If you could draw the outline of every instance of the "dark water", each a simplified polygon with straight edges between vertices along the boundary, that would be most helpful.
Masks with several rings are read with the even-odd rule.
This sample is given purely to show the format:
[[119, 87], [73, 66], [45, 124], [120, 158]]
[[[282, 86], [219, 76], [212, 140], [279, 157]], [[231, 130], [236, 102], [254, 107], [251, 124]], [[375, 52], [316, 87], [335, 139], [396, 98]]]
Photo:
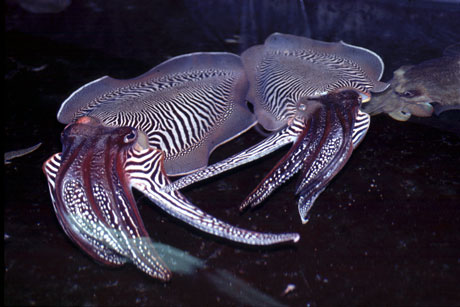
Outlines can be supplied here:
[[[54, 118], [60, 103], [78, 87], [103, 75], [121, 78], [135, 77], [171, 56], [198, 51], [228, 51], [238, 53], [276, 31], [305, 35], [328, 41], [341, 40], [372, 49], [382, 56], [386, 65], [385, 81], [391, 79], [391, 72], [401, 66], [441, 56], [444, 48], [460, 40], [460, 6], [452, 1], [369, 1], [343, 2], [330, 0], [319, 3], [311, 1], [99, 1], [76, 1], [66, 8], [51, 7], [54, 13], [33, 13], [43, 10], [19, 6], [16, 1], [6, 1], [5, 113], [5, 151], [20, 149], [42, 142], [42, 146], [33, 153], [4, 166], [5, 260], [4, 305], [256, 305], [320, 306], [329, 305], [460, 305], [460, 299], [460, 138], [443, 124], [443, 118], [401, 123], [382, 115], [373, 118], [369, 132], [348, 163], [316, 201], [309, 224], [302, 225], [297, 212], [294, 180], [283, 186], [258, 209], [240, 214], [236, 207], [282, 155], [283, 151], [238, 170], [193, 186], [183, 192], [200, 208], [232, 224], [261, 231], [299, 232], [302, 238], [298, 244], [268, 248], [256, 248], [233, 244], [196, 231], [164, 213], [139, 193], [135, 193], [144, 222], [153, 239], [185, 251], [207, 264], [193, 274], [175, 273], [171, 282], [165, 284], [149, 278], [130, 264], [116, 270], [96, 264], [69, 240], [59, 226], [53, 210], [41, 165], [52, 154], [61, 151], [59, 136], [63, 128]], [[211, 158], [217, 161], [263, 138], [252, 130], [240, 138], [219, 148]], [[292, 292], [282, 295], [289, 284], [296, 286]]]

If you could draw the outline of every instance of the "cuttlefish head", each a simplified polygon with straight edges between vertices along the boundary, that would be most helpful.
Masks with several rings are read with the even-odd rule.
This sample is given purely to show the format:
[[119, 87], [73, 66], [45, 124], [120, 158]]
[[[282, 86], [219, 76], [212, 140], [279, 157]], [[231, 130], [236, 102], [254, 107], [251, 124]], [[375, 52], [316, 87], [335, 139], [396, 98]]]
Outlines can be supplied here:
[[364, 105], [364, 110], [372, 115], [382, 113], [386, 113], [394, 119], [401, 121], [407, 121], [412, 115], [420, 117], [428, 117], [432, 116], [434, 109], [433, 104], [439, 102], [440, 98], [437, 92], [429, 88], [430, 84], [430, 77], [426, 76], [426, 72], [424, 73], [418, 71], [418, 67], [411, 65], [405, 65], [394, 71], [393, 78], [390, 82], [390, 88], [383, 93], [373, 96], [369, 104]]
[[410, 80], [406, 75], [406, 73], [411, 70], [412, 66], [403, 66], [395, 71], [391, 85], [395, 95], [400, 102], [401, 107], [390, 112], [389, 115], [393, 118], [399, 120], [407, 120], [412, 115], [420, 117], [428, 117], [432, 115], [434, 109], [432, 105], [435, 101], [434, 97], [431, 97], [429, 90], [425, 87], [423, 82], [418, 82], [412, 78]]
[[118, 266], [130, 260], [140, 269], [151, 276], [163, 280], [170, 280], [171, 273], [157, 256], [139, 213], [132, 193], [128, 175], [125, 171], [125, 163], [131, 151], [138, 151], [146, 148], [146, 136], [137, 130], [129, 127], [114, 128], [103, 126], [99, 120], [89, 117], [82, 117], [74, 123], [68, 125], [63, 132], [61, 138], [63, 149], [62, 153], [52, 156], [44, 165], [43, 169], [47, 176], [54, 207], [59, 221], [68, 236], [81, 248], [94, 259], [104, 264]]

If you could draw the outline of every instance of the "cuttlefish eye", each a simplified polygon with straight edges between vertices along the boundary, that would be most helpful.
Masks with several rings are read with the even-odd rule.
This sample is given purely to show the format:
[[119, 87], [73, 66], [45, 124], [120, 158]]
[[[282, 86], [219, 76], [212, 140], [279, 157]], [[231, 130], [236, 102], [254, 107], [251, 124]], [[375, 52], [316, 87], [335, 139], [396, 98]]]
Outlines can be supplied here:
[[419, 95], [421, 94], [416, 90], [409, 90], [407, 91], [406, 91], [402, 93], [395, 92], [399, 95], [399, 96], [407, 98], [411, 98]]
[[338, 99], [361, 99], [361, 101], [364, 100], [369, 99], [370, 95], [351, 89], [347, 89], [345, 90], [339, 91]]
[[136, 130], [132, 130], [127, 134], [125, 135], [123, 140], [125, 144], [126, 143], [129, 143], [135, 140], [136, 140], [137, 136], [137, 134]]

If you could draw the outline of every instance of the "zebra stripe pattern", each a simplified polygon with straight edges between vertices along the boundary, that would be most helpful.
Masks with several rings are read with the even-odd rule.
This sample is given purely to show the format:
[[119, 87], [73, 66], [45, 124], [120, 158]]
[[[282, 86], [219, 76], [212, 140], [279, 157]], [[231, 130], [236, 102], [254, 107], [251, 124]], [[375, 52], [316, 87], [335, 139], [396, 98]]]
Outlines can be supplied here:
[[277, 121], [284, 121], [294, 115], [296, 103], [301, 97], [312, 96], [316, 96], [327, 93], [339, 88], [354, 88], [366, 93], [368, 93], [373, 86], [372, 82], [363, 70], [355, 63], [348, 59], [342, 58], [332, 54], [318, 53], [313, 50], [297, 50], [293, 51], [282, 51], [266, 52], [258, 66], [258, 71], [256, 75], [256, 83], [257, 93], [259, 97], [257, 101], [266, 111], [270, 112]]
[[[204, 140], [224, 122], [233, 111], [233, 106], [227, 102], [232, 100], [232, 86], [235, 82], [236, 76], [230, 72], [218, 72], [212, 71], [207, 71], [178, 74], [163, 77], [159, 80], [150, 80], [144, 83], [134, 84], [124, 88], [117, 89], [116, 93], [109, 93], [101, 97], [88, 108], [81, 110], [77, 116], [87, 115], [98, 118], [108, 126], [129, 126], [141, 130], [147, 134], [151, 146], [165, 151], [167, 160], [171, 156], [183, 155], [197, 147], [201, 146]], [[211, 78], [219, 78], [220, 82], [214, 85]], [[176, 93], [176, 87], [181, 84], [181, 90]]]
[[43, 165], [43, 172], [44, 172], [47, 179], [48, 185], [50, 192], [51, 198], [53, 203], [55, 203], [55, 190], [56, 176], [59, 168], [61, 164], [61, 153], [56, 153], [58, 154], [55, 154], [46, 161]]
[[355, 120], [353, 130], [352, 137], [353, 149], [354, 149], [360, 144], [367, 132], [369, 128], [370, 124], [370, 118], [369, 114], [366, 113], [359, 110]]
[[196, 53], [173, 58], [159, 65], [143, 75], [129, 80], [119, 80], [108, 77], [101, 78], [82, 87], [74, 93], [62, 104], [57, 118], [62, 122], [70, 122], [82, 116], [89, 116], [100, 119], [104, 125], [113, 127], [128, 126], [143, 131], [148, 137], [150, 146], [165, 151], [165, 170], [171, 175], [184, 174], [205, 166], [210, 152], [217, 146], [237, 136], [256, 124], [255, 116], [246, 108], [245, 101], [248, 84], [241, 60], [238, 56], [227, 53]]
[[126, 163], [125, 169], [129, 175], [131, 184], [146, 195], [161, 208], [170, 214], [205, 232], [231, 240], [242, 243], [256, 245], [268, 245], [290, 241], [297, 242], [300, 238], [298, 234], [294, 233], [285, 233], [279, 234], [263, 233], [251, 231], [229, 225], [204, 212], [187, 201], [185, 197], [177, 191], [168, 191], [164, 188], [171, 183], [162, 169], [162, 165], [164, 157], [161, 151], [150, 148], [143, 151], [132, 150]]

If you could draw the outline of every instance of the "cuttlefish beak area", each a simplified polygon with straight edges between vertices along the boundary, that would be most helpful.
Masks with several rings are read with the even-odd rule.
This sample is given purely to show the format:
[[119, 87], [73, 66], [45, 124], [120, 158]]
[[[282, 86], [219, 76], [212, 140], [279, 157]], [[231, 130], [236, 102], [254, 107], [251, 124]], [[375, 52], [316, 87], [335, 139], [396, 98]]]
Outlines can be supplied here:
[[254, 207], [263, 201], [269, 194], [299, 171], [301, 171], [296, 192], [299, 196], [298, 207], [302, 222], [306, 223], [308, 219], [308, 213], [314, 202], [330, 181], [343, 167], [351, 155], [353, 148], [352, 136], [355, 122], [361, 102], [361, 96], [356, 90], [342, 89], [317, 97], [304, 97], [298, 100], [296, 116], [287, 128], [298, 134], [296, 140], [288, 152], [276, 165], [240, 206], [241, 210], [249, 206]]
[[125, 163], [130, 151], [145, 147], [145, 141], [141, 133], [135, 129], [128, 127], [115, 128], [103, 126], [99, 120], [89, 117], [83, 117], [65, 128], [61, 136], [63, 147], [62, 153], [56, 154], [46, 161], [43, 168], [47, 177], [55, 211], [60, 224], [68, 236], [84, 251], [97, 261], [107, 265], [118, 266], [130, 261], [150, 276], [165, 281], [171, 279], [171, 273], [156, 254], [135, 202], [125, 170]]

